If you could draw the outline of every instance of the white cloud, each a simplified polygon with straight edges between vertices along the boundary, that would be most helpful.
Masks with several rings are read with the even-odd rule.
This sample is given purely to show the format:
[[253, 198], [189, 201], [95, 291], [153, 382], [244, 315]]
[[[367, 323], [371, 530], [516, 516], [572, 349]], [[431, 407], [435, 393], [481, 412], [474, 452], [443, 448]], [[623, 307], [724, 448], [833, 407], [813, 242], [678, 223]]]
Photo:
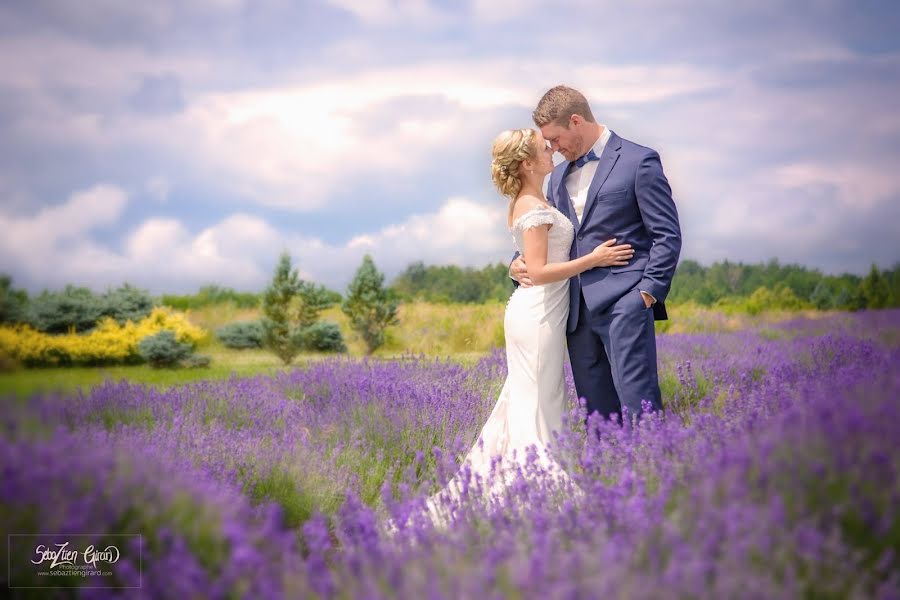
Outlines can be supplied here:
[[257, 289], [261, 287], [269, 269], [265, 264], [285, 243], [284, 236], [261, 219], [250, 215], [234, 214], [192, 235], [179, 220], [157, 218], [146, 221], [126, 237], [122, 259], [128, 270], [120, 275], [121, 279], [133, 281], [139, 276], [140, 284], [158, 290], [192, 290], [206, 283], [216, 283], [244, 289]]
[[378, 26], [403, 24], [408, 27], [414, 24], [418, 26], [429, 26], [445, 21], [447, 16], [436, 9], [432, 3], [427, 0], [329, 0], [330, 4], [346, 11], [364, 23]]
[[451, 197], [436, 212], [413, 215], [399, 223], [383, 227], [378, 231], [357, 235], [342, 245], [327, 245], [318, 240], [293, 239], [290, 248], [299, 258], [299, 264], [306, 276], [342, 291], [365, 254], [371, 254], [377, 265], [389, 278], [395, 276], [413, 262], [421, 261], [427, 264], [469, 266], [479, 268], [487, 264], [510, 259], [514, 249], [510, 234], [506, 228], [506, 206], [500, 199], [483, 204], [464, 197]]
[[708, 72], [696, 66], [682, 64], [627, 66], [613, 67], [594, 64], [571, 68], [571, 74], [567, 79], [573, 87], [581, 90], [588, 99], [608, 105], [639, 105], [645, 103], [662, 101], [676, 96], [708, 90], [728, 85], [730, 77], [719, 73]]
[[[509, 58], [424, 60], [399, 66], [320, 74], [311, 81], [302, 73], [262, 86], [237, 85], [221, 92], [221, 71], [238, 70], [237, 64], [189, 54], [174, 56], [132, 48], [107, 49], [60, 37], [36, 34], [0, 40], [0, 65], [6, 84], [27, 98], [28, 109], [15, 115], [14, 130], [22, 140], [45, 147], [72, 147], [111, 156], [140, 149], [179, 163], [194, 177], [232, 191], [260, 204], [301, 211], [318, 209], [334, 191], [365, 182], [373, 175], [402, 177], [419, 172], [437, 153], [471, 144], [473, 132], [488, 125], [490, 112], [512, 107], [521, 111], [525, 122], [506, 125], [528, 125], [528, 114], [545, 86], [539, 82], [564, 78], [587, 84], [584, 89], [609, 104], [640, 104], [710, 87], [716, 80], [703, 70], [680, 64], [652, 66], [572, 66], [568, 60], [523, 60]], [[122, 107], [150, 75], [163, 74], [174, 82], [183, 82], [184, 110], [170, 114], [137, 114]], [[373, 15], [413, 9], [424, 3], [366, 5]], [[75, 90], [80, 106], [60, 100], [59, 89]], [[171, 174], [159, 171], [142, 175], [171, 180]], [[157, 197], [164, 198], [163, 188], [156, 185]]]
[[[196, 99], [184, 114], [161, 126], [169, 132], [167, 141], [172, 151], [187, 153], [186, 160], [196, 163], [198, 169], [216, 172], [233, 181], [235, 187], [257, 202], [288, 209], [311, 210], [320, 206], [330, 194], [352, 182], [358, 184], [371, 175], [411, 175], [447, 148], [469, 144], [473, 127], [481, 126], [488, 111], [516, 105], [527, 115], [540, 92], [531, 82], [542, 80], [549, 73], [563, 71], [602, 89], [605, 102], [628, 104], [657, 100], [711, 86], [711, 77], [682, 65], [654, 68], [643, 67], [573, 68], [565, 64], [533, 61], [524, 66], [516, 61], [490, 61], [426, 64], [370, 71], [309, 85], [282, 86], [265, 90], [210, 94]], [[436, 97], [447, 104], [442, 112], [423, 110]], [[399, 105], [387, 120], [375, 122], [394, 103]], [[153, 128], [146, 135], [155, 136]]]
[[[0, 240], [0, 271], [23, 275], [27, 282], [35, 282], [42, 279], [51, 280], [53, 284], [78, 281], [79, 270], [84, 266], [98, 270], [89, 274], [93, 276], [84, 283], [92, 282], [111, 261], [103, 249], [90, 241], [91, 235], [95, 230], [115, 225], [120, 218], [127, 204], [126, 194], [121, 188], [106, 184], [101, 184], [87, 190], [73, 194], [65, 203], [44, 208], [31, 217], [0, 214], [0, 228], [5, 234]], [[75, 256], [84, 261], [83, 265], [73, 260]]]
[[804, 162], [788, 164], [773, 169], [772, 177], [775, 182], [786, 189], [796, 192], [816, 187], [830, 187], [836, 189], [840, 200], [848, 208], [870, 210], [876, 208], [892, 196], [900, 196], [900, 178], [891, 170], [889, 165], [868, 165], [854, 162], [836, 161], [827, 163], [823, 162]]
[[0, 215], [0, 228], [4, 233], [2, 243], [8, 252], [10, 248], [39, 249], [50, 243], [80, 238], [94, 229], [115, 224], [119, 219], [126, 206], [127, 198], [125, 192], [117, 186], [106, 184], [101, 184], [87, 190], [75, 193], [63, 204], [45, 207], [32, 217], [16, 217]]
[[263, 280], [267, 269], [260, 267], [276, 247], [287, 245], [284, 237], [259, 218], [240, 214], [232, 215], [194, 235], [179, 220], [171, 218], [151, 218], [123, 237], [121, 250], [97, 242], [93, 234], [98, 229], [119, 225], [127, 200], [125, 192], [116, 186], [98, 185], [86, 191], [75, 193], [63, 204], [43, 209], [31, 217], [0, 215], [0, 228], [6, 233], [0, 241], [0, 271], [10, 273], [32, 289], [60, 287], [69, 282], [101, 289], [127, 281], [159, 291], [191, 290], [206, 282], [223, 282], [237, 287], [258, 286]]
[[122, 236], [121, 249], [97, 242], [91, 233], [99, 226], [117, 225], [127, 199], [122, 190], [111, 186], [99, 186], [73, 195], [64, 205], [44, 210], [31, 217], [8, 217], [0, 214], [0, 228], [14, 233], [0, 241], [0, 272], [12, 273], [16, 282], [31, 289], [59, 288], [70, 282], [99, 289], [127, 282], [147, 288], [155, 293], [193, 291], [203, 284], [212, 283], [243, 289], [258, 290], [265, 286], [281, 250], [291, 252], [303, 277], [342, 290], [366, 253], [371, 254], [381, 270], [391, 278], [417, 259], [429, 264], [453, 264], [479, 267], [511, 256], [512, 244], [506, 228], [504, 203], [484, 204], [462, 197], [449, 198], [437, 212], [413, 215], [399, 223], [353, 237], [342, 244], [328, 244], [317, 238], [306, 238], [278, 230], [263, 219], [247, 214], [234, 214], [195, 233], [176, 218], [152, 217]]
[[[547, 86], [563, 82], [583, 90], [595, 104], [595, 114], [624, 137], [660, 150], [683, 219], [686, 256], [703, 260], [784, 257], [835, 269], [868, 260], [868, 231], [894, 213], [900, 186], [895, 167], [900, 118], [890, 102], [896, 96], [900, 53], [854, 53], [862, 16], [841, 24], [833, 10], [812, 10], [810, 20], [774, 1], [743, 7], [698, 2], [674, 9], [665, 2], [616, 4], [563, 0], [551, 6], [528, 0], [475, 1], [448, 10], [422, 0], [332, 1], [353, 15], [310, 36], [231, 49], [233, 40], [258, 40], [270, 30], [272, 15], [296, 17], [283, 0], [244, 7], [236, 0], [132, 7], [103, 0], [86, 8], [0, 9], [18, 18], [0, 40], [0, 71], [4, 72], [0, 100], [0, 222], [11, 232], [0, 248], [12, 247], [16, 240], [39, 240], [33, 252], [16, 256], [34, 277], [87, 278], [101, 264], [114, 282], [138, 272], [156, 287], [193, 287], [205, 276], [256, 286], [269, 275], [276, 246], [295, 248], [308, 272], [340, 282], [368, 250], [388, 269], [400, 269], [413, 259], [478, 264], [507, 257], [505, 232], [465, 237], [453, 224], [464, 221], [467, 232], [494, 222], [493, 206], [447, 197], [488, 195], [478, 161], [487, 155], [491, 134], [508, 127], [528, 125], [531, 108]], [[253, 212], [253, 204], [291, 210], [333, 212], [335, 199], [372, 197], [394, 216], [395, 225], [354, 231], [340, 244], [330, 230], [322, 238], [293, 236], [252, 215], [233, 215], [234, 191], [250, 201], [241, 210]], [[167, 218], [149, 218], [111, 246], [97, 245], [93, 233], [119, 223], [127, 201], [122, 193], [100, 192], [107, 205], [79, 193], [63, 205], [36, 212], [40, 190], [58, 190], [59, 197], [95, 181], [116, 180], [146, 203], [142, 212], [165, 208]], [[148, 80], [169, 83], [174, 100], [152, 114], [136, 114], [134, 98]], [[846, 227], [842, 262], [818, 255]], [[382, 29], [400, 25], [404, 34], [393, 39]], [[185, 226], [203, 219], [211, 225], [201, 232]], [[647, 44], [630, 44], [637, 31]], [[166, 201], [176, 188], [180, 202]]]
[[189, 244], [189, 231], [176, 219], [152, 218], [142, 224], [129, 236], [125, 243], [125, 247], [128, 257], [139, 264], [148, 265], [155, 263], [163, 265], [168, 269], [176, 269], [178, 264], [171, 264], [170, 260], [177, 259], [178, 252]]
[[[84, 42], [62, 36], [31, 32], [19, 35], [5, 35], [0, 38], [0, 66], [3, 72], [3, 84], [21, 90], [45, 91], [49, 88], [88, 91], [98, 95], [130, 92], [137, 88], [143, 75], [150, 73], [176, 73], [183, 78], [204, 78], [215, 72], [215, 62], [205, 57], [148, 52], [139, 48], [118, 47], [113, 51], [107, 47]], [[94, 106], [97, 112], [105, 106]], [[48, 93], [48, 100], [54, 97]]]
[[522, 14], [527, 14], [539, 4], [536, 0], [472, 0], [470, 5], [472, 14], [478, 22], [489, 23], [495, 23], [510, 20], [516, 20], [520, 19]]

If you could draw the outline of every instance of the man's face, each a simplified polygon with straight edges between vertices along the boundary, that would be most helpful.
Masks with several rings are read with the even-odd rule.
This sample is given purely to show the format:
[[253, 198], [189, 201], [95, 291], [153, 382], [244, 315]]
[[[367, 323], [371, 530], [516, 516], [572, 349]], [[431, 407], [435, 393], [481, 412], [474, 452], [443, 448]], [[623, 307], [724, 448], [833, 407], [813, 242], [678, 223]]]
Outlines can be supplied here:
[[550, 143], [550, 147], [555, 151], [560, 153], [566, 160], [571, 161], [580, 157], [584, 152], [584, 137], [581, 133], [574, 118], [570, 118], [564, 126], [556, 122], [552, 122], [541, 127], [540, 130], [545, 140]]

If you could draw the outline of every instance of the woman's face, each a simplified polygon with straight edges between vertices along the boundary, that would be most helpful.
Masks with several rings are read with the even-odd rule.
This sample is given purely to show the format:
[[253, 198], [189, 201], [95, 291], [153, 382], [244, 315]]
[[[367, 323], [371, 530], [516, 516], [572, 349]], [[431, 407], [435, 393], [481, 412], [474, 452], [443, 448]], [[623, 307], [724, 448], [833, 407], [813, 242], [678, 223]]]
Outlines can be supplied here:
[[554, 167], [552, 160], [553, 151], [550, 145], [543, 137], [539, 130], [536, 135], [535, 145], [537, 149], [534, 169], [535, 173], [544, 176], [551, 173]]

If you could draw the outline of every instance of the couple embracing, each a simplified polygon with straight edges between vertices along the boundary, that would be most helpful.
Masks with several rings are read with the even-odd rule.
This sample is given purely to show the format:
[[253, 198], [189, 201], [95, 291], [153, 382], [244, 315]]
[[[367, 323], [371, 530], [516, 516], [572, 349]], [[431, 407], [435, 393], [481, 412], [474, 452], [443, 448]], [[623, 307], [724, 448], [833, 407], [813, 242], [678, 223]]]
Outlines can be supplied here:
[[[509, 301], [504, 318], [508, 376], [477, 443], [464, 461], [472, 473], [487, 476], [495, 458], [524, 457], [530, 446], [542, 452], [560, 427], [565, 407], [564, 360], [567, 348], [578, 396], [585, 399], [588, 415], [596, 411], [605, 418], [639, 417], [645, 401], [656, 411], [663, 409], [658, 381], [654, 320], [667, 319], [664, 303], [680, 253], [681, 235], [677, 211], [657, 152], [619, 137], [595, 119], [584, 95], [570, 87], [556, 86], [545, 93], [532, 115], [537, 129], [506, 130], [495, 139], [492, 150], [492, 180], [500, 192], [509, 199], [508, 223], [517, 251], [509, 272], [518, 285]], [[566, 159], [554, 168], [550, 158], [555, 150]], [[545, 198], [542, 184], [550, 174]]]

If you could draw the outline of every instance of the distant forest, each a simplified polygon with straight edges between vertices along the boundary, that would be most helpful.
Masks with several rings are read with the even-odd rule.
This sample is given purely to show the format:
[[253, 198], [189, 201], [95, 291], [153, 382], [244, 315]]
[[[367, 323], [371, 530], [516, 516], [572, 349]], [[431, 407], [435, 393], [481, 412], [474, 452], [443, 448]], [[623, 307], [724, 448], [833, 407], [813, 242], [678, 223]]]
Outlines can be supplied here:
[[[693, 260], [684, 260], [678, 266], [667, 302], [674, 304], [691, 302], [728, 311], [756, 313], [772, 309], [795, 310], [809, 309], [832, 310], [854, 310], [900, 307], [900, 262], [886, 270], [880, 270], [873, 265], [867, 275], [830, 275], [798, 265], [783, 265], [774, 259], [764, 264], [745, 264], [726, 261], [704, 266]], [[204, 286], [196, 294], [152, 296], [127, 284], [99, 295], [86, 288], [70, 285], [58, 292], [46, 292], [30, 297], [24, 290], [16, 289], [10, 277], [0, 274], [0, 323], [29, 323], [41, 331], [69, 330], [73, 325], [79, 330], [103, 316], [110, 316], [120, 321], [147, 312], [155, 305], [162, 304], [181, 310], [196, 309], [210, 305], [227, 303], [250, 309], [260, 306], [261, 293], [241, 292], [215, 285]], [[507, 274], [507, 265], [500, 263], [478, 269], [453, 266], [428, 266], [417, 262], [410, 265], [391, 282], [389, 290], [401, 301], [420, 300], [437, 303], [482, 303], [492, 301], [506, 302], [514, 288]], [[341, 293], [321, 288], [332, 304], [340, 301]]]
[[[746, 264], [726, 261], [704, 266], [693, 260], [683, 260], [677, 268], [668, 302], [673, 303], [693, 302], [707, 306], [718, 305], [752, 307], [796, 309], [806, 308], [852, 310], [900, 306], [900, 263], [887, 270], [880, 270], [873, 265], [867, 276], [824, 274], [820, 271], [795, 264], [782, 265], [776, 259], [764, 264]], [[417, 262], [412, 264], [392, 282], [392, 289], [404, 300], [419, 299], [434, 302], [478, 303], [493, 300], [505, 301], [510, 295], [512, 284], [507, 275], [507, 264], [497, 264], [478, 269], [449, 266], [428, 266]]]

